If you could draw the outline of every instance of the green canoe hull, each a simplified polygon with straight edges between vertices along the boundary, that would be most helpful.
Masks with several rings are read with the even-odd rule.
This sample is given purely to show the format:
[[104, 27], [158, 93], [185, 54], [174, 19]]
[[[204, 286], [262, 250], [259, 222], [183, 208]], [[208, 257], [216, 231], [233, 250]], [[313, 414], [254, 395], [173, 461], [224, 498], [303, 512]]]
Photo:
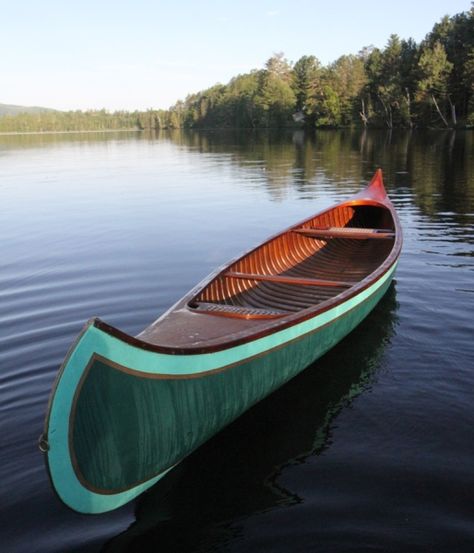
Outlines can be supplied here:
[[172, 355], [143, 350], [103, 331], [89, 322], [70, 352], [61, 370], [51, 399], [44, 437], [48, 469], [53, 486], [63, 502], [76, 511], [84, 513], [99, 513], [114, 509], [126, 503], [154, 484], [186, 456], [249, 408], [289, 380], [330, 349], [357, 326], [372, 310], [388, 289], [395, 270], [395, 264], [369, 287], [345, 302], [312, 318], [254, 341], [211, 353], [182, 355]]

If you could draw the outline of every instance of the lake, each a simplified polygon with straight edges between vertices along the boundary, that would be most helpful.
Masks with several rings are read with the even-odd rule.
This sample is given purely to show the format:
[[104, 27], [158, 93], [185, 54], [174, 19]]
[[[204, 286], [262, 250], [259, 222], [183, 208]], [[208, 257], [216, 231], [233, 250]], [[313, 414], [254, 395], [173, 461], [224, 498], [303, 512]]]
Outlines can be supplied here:
[[[125, 133], [0, 136], [0, 550], [7, 552], [94, 552], [161, 551], [278, 552], [311, 551], [335, 552], [398, 551], [472, 552], [474, 546], [474, 131], [342, 131], [268, 133], [202, 132]], [[78, 515], [64, 507], [54, 495], [37, 445], [54, 376], [73, 340], [90, 317], [97, 316], [131, 334], [137, 334], [218, 265], [283, 228], [353, 194], [366, 184], [377, 167], [383, 167], [386, 188], [401, 218], [405, 244], [394, 283], [372, 314], [333, 350], [197, 450], [150, 491], [117, 511], [97, 516]]]

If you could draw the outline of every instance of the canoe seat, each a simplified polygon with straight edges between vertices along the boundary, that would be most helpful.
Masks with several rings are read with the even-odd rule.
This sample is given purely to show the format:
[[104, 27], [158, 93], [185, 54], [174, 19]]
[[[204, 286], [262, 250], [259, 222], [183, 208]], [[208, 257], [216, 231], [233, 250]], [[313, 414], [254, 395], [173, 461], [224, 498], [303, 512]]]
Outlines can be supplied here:
[[359, 239], [363, 240], [368, 239], [394, 239], [395, 234], [392, 230], [388, 229], [362, 228], [350, 227], [302, 227], [294, 229], [292, 231], [307, 236], [317, 238], [334, 238], [355, 239]]
[[334, 287], [340, 287], [347, 288], [353, 286], [355, 283], [344, 281], [338, 281], [318, 279], [308, 278], [294, 277], [282, 275], [270, 275], [247, 273], [228, 271], [223, 275], [227, 278], [245, 279], [249, 280], [268, 281], [289, 284], [309, 286]]
[[225, 304], [202, 302], [194, 302], [191, 306], [193, 310], [199, 312], [232, 317], [247, 318], [276, 318], [288, 314], [288, 311], [281, 311], [274, 309], [266, 309], [231, 305]]

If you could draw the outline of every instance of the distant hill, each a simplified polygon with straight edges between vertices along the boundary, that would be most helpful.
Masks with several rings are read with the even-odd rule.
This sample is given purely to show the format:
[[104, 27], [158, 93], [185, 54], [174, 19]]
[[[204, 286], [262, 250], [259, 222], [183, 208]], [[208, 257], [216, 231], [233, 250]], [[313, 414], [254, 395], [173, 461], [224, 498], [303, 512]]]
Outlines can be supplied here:
[[49, 108], [34, 106], [23, 106], [4, 104], [0, 103], [0, 116], [9, 115], [16, 115], [20, 113], [32, 113], [47, 112], [51, 112], [58, 111], [53, 109]]

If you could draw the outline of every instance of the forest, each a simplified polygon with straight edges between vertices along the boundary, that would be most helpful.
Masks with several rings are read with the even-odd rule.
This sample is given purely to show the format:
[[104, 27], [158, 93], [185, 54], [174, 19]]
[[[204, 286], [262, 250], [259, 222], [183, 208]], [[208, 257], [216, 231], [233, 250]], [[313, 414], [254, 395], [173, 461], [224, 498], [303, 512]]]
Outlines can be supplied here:
[[0, 132], [25, 132], [181, 128], [227, 128], [340, 127], [361, 126], [379, 128], [411, 128], [420, 127], [443, 128], [474, 127], [474, 1], [469, 11], [442, 18], [418, 45], [413, 39], [403, 39], [392, 33], [383, 49], [371, 46], [365, 47], [357, 54], [344, 55], [326, 67], [313, 55], [304, 55], [294, 63], [287, 60], [283, 53], [275, 53], [260, 69], [236, 76], [227, 84], [217, 84], [208, 89], [187, 96], [168, 109], [129, 112], [87, 111], [24, 113], [0, 117]]

